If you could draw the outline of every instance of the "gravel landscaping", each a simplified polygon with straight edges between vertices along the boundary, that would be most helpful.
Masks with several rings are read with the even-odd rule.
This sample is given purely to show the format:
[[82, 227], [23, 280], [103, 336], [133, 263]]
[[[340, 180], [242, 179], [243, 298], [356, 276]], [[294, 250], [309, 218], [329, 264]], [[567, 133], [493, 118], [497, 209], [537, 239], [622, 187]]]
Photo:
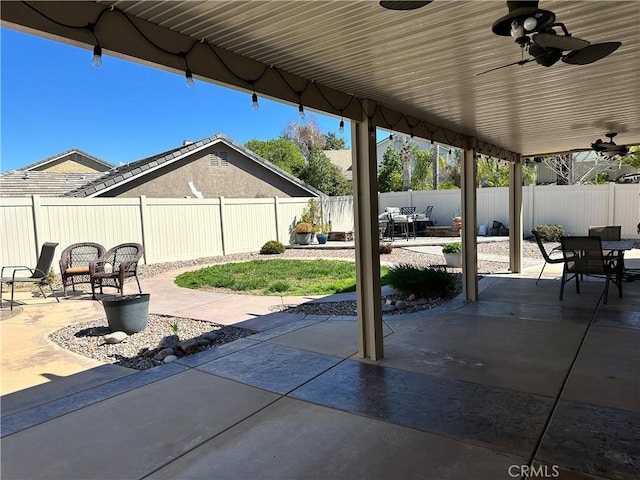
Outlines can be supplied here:
[[[68, 326], [50, 334], [49, 338], [61, 347], [105, 363], [110, 363], [141, 370], [154, 367], [164, 363], [253, 334], [249, 330], [185, 318], [150, 315], [147, 328], [141, 332], [127, 336], [121, 343], [106, 344], [104, 335], [110, 332], [105, 318]], [[139, 275], [142, 281], [162, 273], [200, 268], [209, 265], [269, 258], [256, 252], [224, 256], [140, 266]], [[356, 315], [356, 301], [309, 303], [298, 305], [278, 305], [275, 300], [271, 311], [324, 315]], [[507, 241], [478, 244], [478, 256], [491, 255], [502, 261], [478, 260], [478, 270], [480, 275], [503, 272], [508, 272], [508, 264], [509, 246]], [[403, 314], [429, 309], [448, 301], [450, 299], [419, 299], [403, 298], [397, 295], [391, 295], [383, 298], [383, 311], [385, 315]], [[404, 263], [419, 266], [441, 265], [445, 262], [442, 255], [418, 252], [404, 247], [395, 247], [390, 254], [381, 255], [381, 262], [388, 264]], [[290, 249], [276, 258], [305, 259], [319, 258], [355, 260], [354, 249], [311, 249]], [[543, 260], [535, 242], [525, 241], [523, 245], [523, 256], [527, 259]], [[449, 269], [456, 277], [454, 297], [461, 292], [461, 277], [459, 269]], [[178, 338], [172, 337], [171, 324], [176, 322]], [[549, 250], [558, 244], [549, 244]]]
[[[69, 325], [50, 334], [48, 338], [61, 347], [81, 355], [103, 362], [140, 370], [151, 368], [187, 355], [192, 354], [251, 335], [252, 331], [240, 328], [184, 318], [155, 315], [151, 314], [145, 329], [140, 332], [129, 335], [122, 342], [110, 344], [104, 338], [110, 331], [105, 318], [92, 321]], [[177, 326], [177, 336], [173, 335], [172, 324]], [[176, 358], [167, 358], [171, 355]]]

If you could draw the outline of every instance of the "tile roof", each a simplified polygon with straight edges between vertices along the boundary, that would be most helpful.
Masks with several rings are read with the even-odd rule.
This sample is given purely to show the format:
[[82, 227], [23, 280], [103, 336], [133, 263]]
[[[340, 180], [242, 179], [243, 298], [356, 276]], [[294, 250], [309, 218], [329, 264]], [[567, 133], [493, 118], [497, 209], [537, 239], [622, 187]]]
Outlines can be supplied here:
[[217, 134], [198, 141], [169, 150], [150, 157], [113, 168], [108, 172], [91, 182], [72, 191], [67, 192], [64, 196], [73, 197], [93, 197], [147, 173], [163, 165], [168, 165], [177, 159], [182, 158], [198, 149], [221, 142], [236, 150], [247, 157], [266, 168], [294, 183], [314, 196], [323, 196], [321, 192], [303, 182], [299, 179], [269, 162], [223, 134]]
[[104, 173], [69, 173], [30, 171], [13, 171], [0, 175], [0, 197], [22, 197], [34, 195], [53, 197], [63, 196], [67, 192], [75, 189], [97, 178], [101, 177]]
[[109, 169], [114, 167], [114, 165], [101, 159], [76, 148], [71, 149], [66, 151], [33, 163], [21, 168], [20, 170], [32, 170], [38, 167], [44, 166], [48, 163], [55, 161], [61, 158], [69, 155], [75, 153], [79, 154]]

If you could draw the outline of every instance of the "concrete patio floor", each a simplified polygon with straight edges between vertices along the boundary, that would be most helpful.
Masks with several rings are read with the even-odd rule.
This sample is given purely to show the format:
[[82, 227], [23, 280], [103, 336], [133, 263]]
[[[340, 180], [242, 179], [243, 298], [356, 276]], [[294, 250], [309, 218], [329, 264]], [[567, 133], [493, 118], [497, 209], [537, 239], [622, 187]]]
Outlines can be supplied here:
[[571, 283], [560, 302], [557, 266], [548, 266], [538, 287], [534, 283], [542, 264], [527, 267], [522, 275], [493, 275], [480, 281], [480, 302], [453, 301], [431, 311], [385, 317], [385, 358], [376, 363], [357, 359], [356, 318], [269, 312], [270, 305], [309, 300], [223, 295], [178, 289], [172, 282], [173, 272], [145, 280], [142, 288], [151, 294], [151, 311], [238, 325], [258, 332], [250, 337], [143, 372], [112, 365], [104, 365], [58, 348], [46, 339], [47, 333], [69, 323], [103, 317], [102, 306], [85, 295], [60, 299], [32, 299], [13, 317], [2, 311], [2, 479], [354, 479], [519, 479], [532, 464], [536, 478], [585, 479], [636, 479], [640, 469], [640, 282], [625, 283], [622, 300], [612, 288], [607, 306], [601, 304], [602, 280], [584, 281], [579, 296]]

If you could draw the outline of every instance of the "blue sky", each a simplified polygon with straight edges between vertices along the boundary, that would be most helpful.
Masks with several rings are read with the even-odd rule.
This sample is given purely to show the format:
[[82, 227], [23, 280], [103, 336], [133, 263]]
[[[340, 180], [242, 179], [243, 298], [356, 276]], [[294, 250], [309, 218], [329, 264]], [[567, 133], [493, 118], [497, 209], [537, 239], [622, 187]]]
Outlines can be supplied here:
[[[133, 161], [179, 146], [185, 140], [197, 140], [220, 132], [242, 144], [252, 139], [268, 140], [281, 135], [287, 123], [300, 120], [297, 107], [260, 98], [258, 111], [251, 110], [251, 94], [196, 80], [194, 88], [186, 88], [184, 75], [171, 73], [104, 55], [102, 68], [96, 69], [91, 65], [92, 51], [71, 46], [1, 27], [1, 149], [0, 172], [13, 170], [75, 147], [114, 164]], [[339, 119], [306, 111], [306, 119], [313, 117], [323, 132], [338, 132]], [[347, 122], [344, 137], [349, 144], [349, 126]]]

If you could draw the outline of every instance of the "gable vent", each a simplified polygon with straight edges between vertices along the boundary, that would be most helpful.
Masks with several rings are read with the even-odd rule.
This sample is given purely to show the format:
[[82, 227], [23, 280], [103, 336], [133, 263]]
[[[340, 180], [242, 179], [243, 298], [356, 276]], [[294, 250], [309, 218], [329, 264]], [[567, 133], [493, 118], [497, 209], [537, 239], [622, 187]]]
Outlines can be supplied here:
[[227, 152], [222, 151], [220, 152], [214, 152], [209, 154], [210, 162], [211, 167], [228, 167]]

